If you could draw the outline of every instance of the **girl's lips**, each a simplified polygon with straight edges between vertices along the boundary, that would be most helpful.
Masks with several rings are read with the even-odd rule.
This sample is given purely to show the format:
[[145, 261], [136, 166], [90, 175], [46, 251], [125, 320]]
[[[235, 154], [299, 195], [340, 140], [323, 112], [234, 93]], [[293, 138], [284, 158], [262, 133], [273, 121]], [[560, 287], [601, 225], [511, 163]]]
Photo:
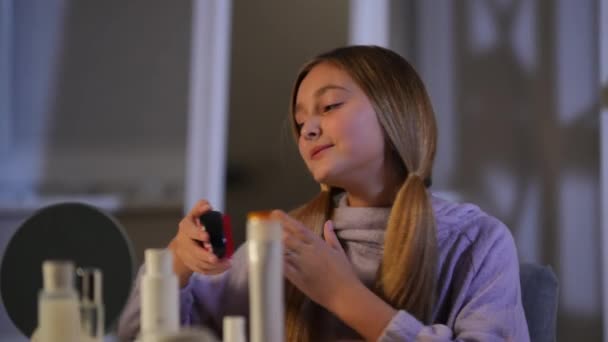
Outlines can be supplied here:
[[329, 148], [333, 147], [333, 145], [331, 144], [326, 144], [328, 145], [323, 145], [314, 147], [311, 151], [310, 157], [312, 158], [310, 159], [315, 159], [320, 156], [320, 153]]

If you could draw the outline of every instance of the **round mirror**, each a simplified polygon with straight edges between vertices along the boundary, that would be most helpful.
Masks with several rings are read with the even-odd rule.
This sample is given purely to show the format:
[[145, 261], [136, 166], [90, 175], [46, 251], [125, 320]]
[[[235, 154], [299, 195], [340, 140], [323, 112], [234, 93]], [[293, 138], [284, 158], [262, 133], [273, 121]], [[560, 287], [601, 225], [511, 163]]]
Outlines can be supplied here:
[[0, 291], [8, 315], [18, 329], [30, 338], [37, 325], [38, 294], [42, 287], [42, 261], [50, 259], [61, 259], [73, 261], [76, 267], [97, 267], [103, 272], [103, 302], [105, 310], [105, 332], [110, 331], [124, 306], [130, 291], [135, 272], [133, 252], [131, 244], [123, 229], [116, 220], [93, 206], [79, 203], [62, 203], [40, 209], [30, 217], [20, 226], [12, 237], [3, 255], [0, 273]]

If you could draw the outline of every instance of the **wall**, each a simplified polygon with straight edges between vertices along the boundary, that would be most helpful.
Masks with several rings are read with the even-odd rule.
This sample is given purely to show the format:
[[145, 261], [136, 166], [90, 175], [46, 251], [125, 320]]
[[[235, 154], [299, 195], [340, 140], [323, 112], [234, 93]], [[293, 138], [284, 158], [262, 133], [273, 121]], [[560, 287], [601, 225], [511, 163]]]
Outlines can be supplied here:
[[[124, 225], [134, 244], [137, 262], [142, 260], [144, 247], [164, 247], [174, 233], [182, 212], [185, 137], [188, 99], [191, 1], [168, 2], [159, 0], [111, 1], [63, 1], [13, 0], [10, 9], [13, 19], [10, 75], [1, 74], [2, 81], [10, 80], [11, 100], [10, 112], [2, 112], [1, 124], [7, 124], [10, 137], [0, 141], [0, 255], [18, 225], [36, 208], [56, 200], [84, 200], [113, 212]], [[16, 340], [14, 327], [0, 305], [0, 340]]]
[[180, 202], [183, 184], [185, 135], [189, 73], [190, 3], [184, 0], [172, 5], [162, 1], [104, 1], [100, 2], [58, 1], [45, 2], [26, 0], [14, 2], [15, 11], [13, 87], [12, 140], [0, 163], [0, 198], [17, 201], [34, 194], [80, 193], [93, 194], [103, 192], [118, 193], [129, 201], [157, 201], [164, 198]]
[[234, 1], [232, 57], [228, 149], [228, 185], [226, 197], [227, 212], [233, 215], [236, 239], [243, 242], [245, 235], [244, 227], [246, 212], [254, 210], [280, 208], [285, 210], [292, 209], [312, 197], [319, 189], [307, 172], [299, 156], [286, 121], [292, 83], [300, 66], [308, 59], [325, 50], [346, 44], [347, 37], [348, 1], [333, 1], [327, 2], [322, 0], [289, 2], [278, 0]]
[[476, 203], [506, 223], [514, 234], [521, 260], [551, 265], [560, 281], [558, 337], [561, 341], [596, 341], [602, 338], [602, 310], [599, 215], [599, 183], [598, 60], [597, 1], [487, 1], [471, 0], [454, 3], [417, 0], [409, 15], [416, 23], [416, 30], [410, 30], [408, 37], [415, 42], [402, 50], [414, 61], [428, 86], [439, 122], [440, 142], [434, 177], [435, 189], [450, 193], [455, 198]]

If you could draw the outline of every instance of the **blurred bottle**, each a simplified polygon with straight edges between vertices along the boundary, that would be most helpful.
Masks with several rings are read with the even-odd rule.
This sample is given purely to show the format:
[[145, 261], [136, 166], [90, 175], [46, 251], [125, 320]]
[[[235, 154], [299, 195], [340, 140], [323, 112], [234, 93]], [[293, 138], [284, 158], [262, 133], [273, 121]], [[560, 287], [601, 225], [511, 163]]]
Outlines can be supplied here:
[[199, 327], [196, 328], [192, 327], [182, 329], [178, 332], [173, 333], [159, 334], [152, 337], [148, 337], [144, 342], [219, 342], [212, 332], [205, 328]]
[[74, 287], [74, 267], [73, 263], [69, 261], [48, 260], [43, 262], [42, 268], [43, 276], [43, 289], [39, 292], [38, 311], [38, 328], [33, 339], [40, 342], [81, 342], [81, 329], [78, 297]]
[[244, 317], [240, 316], [226, 316], [223, 320], [223, 342], [246, 342], [245, 331], [245, 322]]
[[178, 280], [173, 271], [173, 261], [171, 252], [165, 249], [147, 249], [145, 252], [145, 271], [141, 281], [141, 337], [142, 341], [154, 340], [156, 336], [172, 334], [176, 334], [179, 330], [179, 289]]
[[283, 273], [282, 228], [279, 222], [270, 217], [270, 212], [253, 212], [248, 215], [247, 226], [248, 254], [249, 262], [250, 338], [252, 342], [284, 342], [284, 318]]
[[104, 309], [102, 295], [102, 274], [101, 270], [94, 268], [79, 268], [76, 272], [78, 279], [80, 295], [80, 310], [82, 331], [83, 335], [87, 337], [92, 341], [101, 342], [104, 337]]

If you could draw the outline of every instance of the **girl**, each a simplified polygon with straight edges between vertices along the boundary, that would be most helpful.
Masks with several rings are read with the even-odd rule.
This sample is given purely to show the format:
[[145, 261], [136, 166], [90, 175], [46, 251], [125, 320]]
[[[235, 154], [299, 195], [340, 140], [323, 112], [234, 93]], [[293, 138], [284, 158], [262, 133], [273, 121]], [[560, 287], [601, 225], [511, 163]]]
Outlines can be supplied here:
[[[505, 225], [473, 205], [451, 203], [433, 196], [429, 190], [437, 136], [434, 113], [424, 86], [414, 69], [401, 56], [384, 48], [369, 46], [353, 46], [336, 49], [321, 55], [306, 64], [296, 79], [290, 105], [291, 119], [301, 156], [314, 178], [322, 187], [318, 196], [290, 214], [277, 210], [272, 213], [284, 226], [286, 293], [286, 341], [328, 341], [362, 339], [370, 341], [458, 340], [475, 341], [528, 341], [529, 337], [521, 301], [518, 261], [513, 239]], [[178, 233], [168, 246], [175, 256], [174, 269], [181, 283], [181, 316], [183, 324], [203, 324], [219, 332], [223, 315], [248, 315], [248, 301], [246, 248], [241, 247], [231, 260], [218, 260], [207, 247], [201, 248], [197, 241], [209, 242], [197, 218], [212, 207], [201, 200], [180, 223]], [[119, 325], [119, 335], [127, 340], [135, 337], [138, 329], [139, 286], [138, 281]]]

